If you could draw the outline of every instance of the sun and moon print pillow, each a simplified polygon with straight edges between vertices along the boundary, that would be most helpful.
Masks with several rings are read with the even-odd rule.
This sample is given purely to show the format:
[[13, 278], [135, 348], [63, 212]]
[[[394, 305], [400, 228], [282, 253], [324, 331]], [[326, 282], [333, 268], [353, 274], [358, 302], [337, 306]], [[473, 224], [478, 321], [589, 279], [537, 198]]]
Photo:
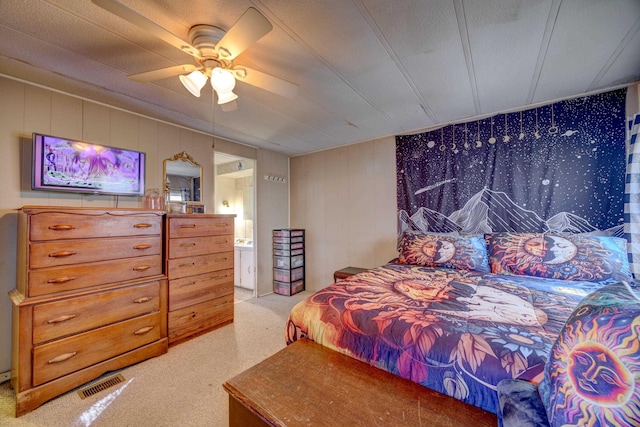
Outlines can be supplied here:
[[402, 237], [400, 245], [400, 252], [397, 263], [433, 267], [438, 267], [481, 272], [490, 272], [486, 244], [483, 236], [464, 236], [456, 234], [424, 233], [405, 232]]
[[559, 235], [539, 233], [505, 233], [485, 234], [488, 249], [491, 272], [497, 274], [505, 274], [524, 275], [565, 280], [603, 282], [629, 279], [631, 276], [627, 253], [627, 243], [625, 239], [608, 236], [592, 236], [577, 234], [567, 234]]

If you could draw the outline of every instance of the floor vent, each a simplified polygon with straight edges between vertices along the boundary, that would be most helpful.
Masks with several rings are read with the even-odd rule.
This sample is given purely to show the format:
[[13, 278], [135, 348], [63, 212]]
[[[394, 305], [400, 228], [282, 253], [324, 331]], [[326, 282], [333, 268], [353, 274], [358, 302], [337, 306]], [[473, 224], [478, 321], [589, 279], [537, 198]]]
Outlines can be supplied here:
[[106, 378], [88, 386], [78, 391], [78, 395], [79, 395], [81, 399], [84, 399], [120, 383], [124, 382], [124, 378], [121, 374], [117, 374], [117, 375]]

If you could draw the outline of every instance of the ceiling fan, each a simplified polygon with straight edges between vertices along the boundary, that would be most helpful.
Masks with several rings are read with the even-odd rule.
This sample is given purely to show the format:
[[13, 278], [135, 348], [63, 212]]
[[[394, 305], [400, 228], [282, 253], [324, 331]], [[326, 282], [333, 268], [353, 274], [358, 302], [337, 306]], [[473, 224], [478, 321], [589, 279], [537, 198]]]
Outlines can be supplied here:
[[237, 95], [233, 92], [237, 80], [286, 97], [294, 98], [298, 90], [298, 85], [242, 65], [234, 65], [233, 60], [250, 46], [272, 30], [272, 25], [259, 11], [252, 7], [248, 8], [232, 27], [227, 31], [211, 25], [201, 24], [193, 26], [189, 31], [189, 43], [181, 39], [162, 27], [117, 0], [91, 0], [94, 4], [135, 25], [188, 54], [193, 56], [196, 64], [186, 64], [130, 75], [129, 78], [141, 82], [146, 82], [178, 76], [183, 84], [194, 96], [199, 97], [201, 89], [209, 78], [218, 99], [218, 104], [222, 104], [223, 110], [228, 111], [235, 109], [235, 104], [228, 104], [237, 99]]

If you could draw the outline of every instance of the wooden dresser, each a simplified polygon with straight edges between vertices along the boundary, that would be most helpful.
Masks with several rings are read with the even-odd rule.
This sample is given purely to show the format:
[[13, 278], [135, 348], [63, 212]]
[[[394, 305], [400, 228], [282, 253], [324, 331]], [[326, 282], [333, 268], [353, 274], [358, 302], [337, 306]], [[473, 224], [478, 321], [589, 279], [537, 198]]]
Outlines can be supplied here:
[[106, 373], [166, 352], [168, 348], [166, 313], [167, 309], [167, 281], [162, 268], [162, 212], [136, 209], [104, 209], [25, 206], [19, 211], [17, 288], [9, 293], [13, 303], [12, 364], [12, 385], [17, 395], [16, 416], [29, 412], [52, 398], [79, 386]]
[[169, 281], [169, 298], [168, 335], [170, 344], [176, 344], [200, 334], [233, 322], [234, 306], [234, 215], [192, 214], [168, 214], [165, 221], [166, 257], [166, 270]]

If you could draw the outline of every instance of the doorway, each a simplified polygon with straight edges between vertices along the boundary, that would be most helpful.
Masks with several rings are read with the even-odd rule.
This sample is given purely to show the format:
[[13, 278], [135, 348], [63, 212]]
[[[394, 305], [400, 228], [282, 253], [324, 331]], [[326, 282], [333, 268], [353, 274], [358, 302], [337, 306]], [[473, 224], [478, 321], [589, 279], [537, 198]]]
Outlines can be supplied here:
[[215, 175], [214, 192], [215, 214], [235, 214], [234, 239], [234, 281], [236, 301], [257, 297], [256, 274], [256, 245], [254, 245], [255, 225], [255, 160], [222, 153], [214, 152]]

